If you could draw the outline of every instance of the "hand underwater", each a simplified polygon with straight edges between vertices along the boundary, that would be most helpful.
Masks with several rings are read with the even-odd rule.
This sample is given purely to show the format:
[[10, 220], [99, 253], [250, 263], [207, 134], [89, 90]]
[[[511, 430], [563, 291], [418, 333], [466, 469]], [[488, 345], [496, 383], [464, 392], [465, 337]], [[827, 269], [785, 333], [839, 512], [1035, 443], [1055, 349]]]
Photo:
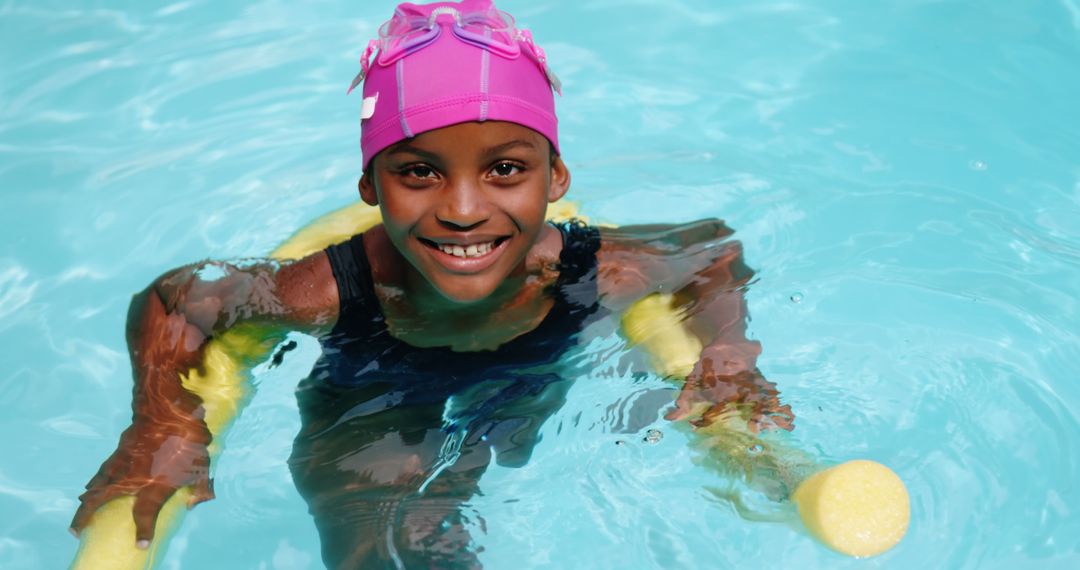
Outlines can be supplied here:
[[794, 415], [789, 406], [780, 402], [778, 389], [755, 368], [744, 365], [755, 361], [761, 347], [755, 341], [734, 345], [707, 348], [694, 370], [687, 378], [676, 401], [676, 408], [664, 416], [670, 420], [688, 419], [694, 427], [703, 428], [730, 417], [739, 417], [755, 433], [777, 428], [789, 431], [794, 430]]
[[194, 419], [168, 424], [142, 419], [123, 432], [117, 449], [102, 465], [98, 472], [86, 485], [87, 491], [80, 496], [81, 504], [71, 523], [71, 531], [77, 536], [87, 527], [96, 510], [118, 496], [131, 495], [135, 497], [133, 512], [138, 548], [147, 548], [154, 536], [155, 522], [162, 507], [177, 490], [185, 486], [192, 486], [192, 495], [188, 503], [189, 509], [200, 503], [214, 498], [213, 483], [209, 476], [209, 454], [207, 448], [211, 440], [211, 434], [202, 420]]

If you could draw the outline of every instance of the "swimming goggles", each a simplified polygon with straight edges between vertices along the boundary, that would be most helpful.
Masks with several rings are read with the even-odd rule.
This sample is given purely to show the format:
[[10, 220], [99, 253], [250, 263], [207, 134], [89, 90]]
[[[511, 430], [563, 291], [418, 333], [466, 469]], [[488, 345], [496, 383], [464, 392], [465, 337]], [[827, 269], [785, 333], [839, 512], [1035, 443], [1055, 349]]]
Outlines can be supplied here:
[[561, 80], [548, 68], [545, 51], [536, 45], [530, 32], [516, 28], [515, 21], [510, 14], [494, 8], [481, 12], [461, 13], [453, 7], [438, 7], [428, 15], [408, 15], [397, 9], [392, 18], [379, 27], [377, 39], [371, 40], [361, 57], [361, 70], [349, 87], [349, 93], [363, 82], [370, 69], [372, 55], [377, 52], [376, 62], [382, 66], [392, 65], [400, 59], [429, 45], [439, 38], [446, 27], [460, 40], [487, 50], [508, 59], [518, 58], [524, 48], [536, 58], [554, 90], [561, 94]]

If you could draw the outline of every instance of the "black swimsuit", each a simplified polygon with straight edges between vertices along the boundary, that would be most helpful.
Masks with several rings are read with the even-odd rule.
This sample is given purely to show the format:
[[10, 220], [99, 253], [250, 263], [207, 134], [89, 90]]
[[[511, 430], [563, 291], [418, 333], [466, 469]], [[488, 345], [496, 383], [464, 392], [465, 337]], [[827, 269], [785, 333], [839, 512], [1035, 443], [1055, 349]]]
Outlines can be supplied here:
[[339, 388], [355, 388], [388, 381], [400, 384], [395, 391], [402, 403], [426, 403], [439, 401], [478, 380], [489, 379], [503, 369], [519, 371], [558, 361], [565, 350], [575, 344], [577, 334], [598, 310], [596, 284], [596, 252], [600, 246], [598, 230], [577, 222], [566, 222], [556, 226], [563, 236], [563, 248], [560, 255], [559, 276], [552, 288], [555, 303], [541, 323], [533, 330], [517, 337], [493, 351], [457, 352], [446, 347], [416, 348], [390, 335], [377, 298], [361, 235], [326, 249], [338, 287], [341, 301], [338, 321], [331, 334], [323, 340], [325, 357], [314, 372], [327, 383]]
[[323, 558], [328, 567], [373, 568], [403, 566], [476, 567], [476, 560], [460, 520], [460, 506], [479, 490], [478, 481], [492, 459], [505, 466], [520, 466], [529, 459], [543, 421], [562, 406], [571, 381], [560, 362], [585, 325], [604, 315], [597, 302], [596, 253], [601, 242], [597, 230], [576, 221], [557, 224], [563, 238], [558, 277], [551, 290], [555, 303], [538, 327], [489, 352], [456, 352], [447, 348], [416, 348], [390, 335], [375, 290], [361, 235], [326, 249], [339, 291], [341, 311], [333, 333], [322, 339], [323, 354], [297, 392], [302, 421], [290, 461], [295, 483], [313, 515], [323, 544]]

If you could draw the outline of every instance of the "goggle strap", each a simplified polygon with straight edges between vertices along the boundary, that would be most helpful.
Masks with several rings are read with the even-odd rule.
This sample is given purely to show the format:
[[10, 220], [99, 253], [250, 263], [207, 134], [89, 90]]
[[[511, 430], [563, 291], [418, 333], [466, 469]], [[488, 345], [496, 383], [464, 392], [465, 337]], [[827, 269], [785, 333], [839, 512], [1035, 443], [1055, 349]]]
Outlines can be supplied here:
[[554, 90], [558, 95], [562, 96], [562, 83], [560, 79], [551, 68], [545, 65], [544, 69], [548, 80]]
[[546, 53], [541, 47], [536, 44], [530, 31], [528, 30], [519, 30], [518, 35], [519, 41], [527, 45], [534, 55], [539, 63], [550, 85], [558, 95], [562, 96], [562, 82], [548, 64], [547, 60]]
[[361, 70], [351, 83], [346, 95], [351, 93], [355, 88], [363, 82], [370, 68], [371, 62], [371, 57], [378, 48], [381, 43], [377, 40], [372, 38], [369, 42], [360, 59], [361, 66]]
[[455, 24], [452, 28], [453, 34], [461, 40], [465, 42], [492, 52], [509, 59], [514, 59], [520, 55], [520, 47], [516, 41], [511, 37], [511, 43], [504, 43], [469, 31], [463, 27]]

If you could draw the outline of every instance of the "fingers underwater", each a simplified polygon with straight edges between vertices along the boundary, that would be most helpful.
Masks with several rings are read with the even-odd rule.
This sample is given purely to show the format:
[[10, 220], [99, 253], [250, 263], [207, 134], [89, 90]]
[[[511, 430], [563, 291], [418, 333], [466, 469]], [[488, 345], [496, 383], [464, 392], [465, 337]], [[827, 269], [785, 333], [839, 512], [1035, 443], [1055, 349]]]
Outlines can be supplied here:
[[685, 393], [682, 393], [676, 400], [672, 409], [665, 414], [665, 419], [671, 421], [678, 421], [684, 419], [690, 415], [692, 408]]
[[189, 510], [204, 502], [212, 500], [216, 497], [214, 490], [214, 480], [211, 478], [204, 478], [192, 487], [192, 493], [187, 502], [187, 507]]
[[135, 503], [133, 507], [133, 515], [136, 528], [136, 534], [137, 546], [145, 542], [147, 546], [139, 546], [139, 548], [146, 548], [154, 537], [157, 518], [164, 504], [174, 493], [176, 489], [156, 488], [136, 495]]
[[106, 490], [93, 489], [89, 489], [78, 497], [81, 503], [72, 519], [69, 529], [76, 538], [80, 536], [82, 532], [90, 523], [93, 516], [99, 508], [120, 494], [120, 493], [113, 489], [106, 488]]

